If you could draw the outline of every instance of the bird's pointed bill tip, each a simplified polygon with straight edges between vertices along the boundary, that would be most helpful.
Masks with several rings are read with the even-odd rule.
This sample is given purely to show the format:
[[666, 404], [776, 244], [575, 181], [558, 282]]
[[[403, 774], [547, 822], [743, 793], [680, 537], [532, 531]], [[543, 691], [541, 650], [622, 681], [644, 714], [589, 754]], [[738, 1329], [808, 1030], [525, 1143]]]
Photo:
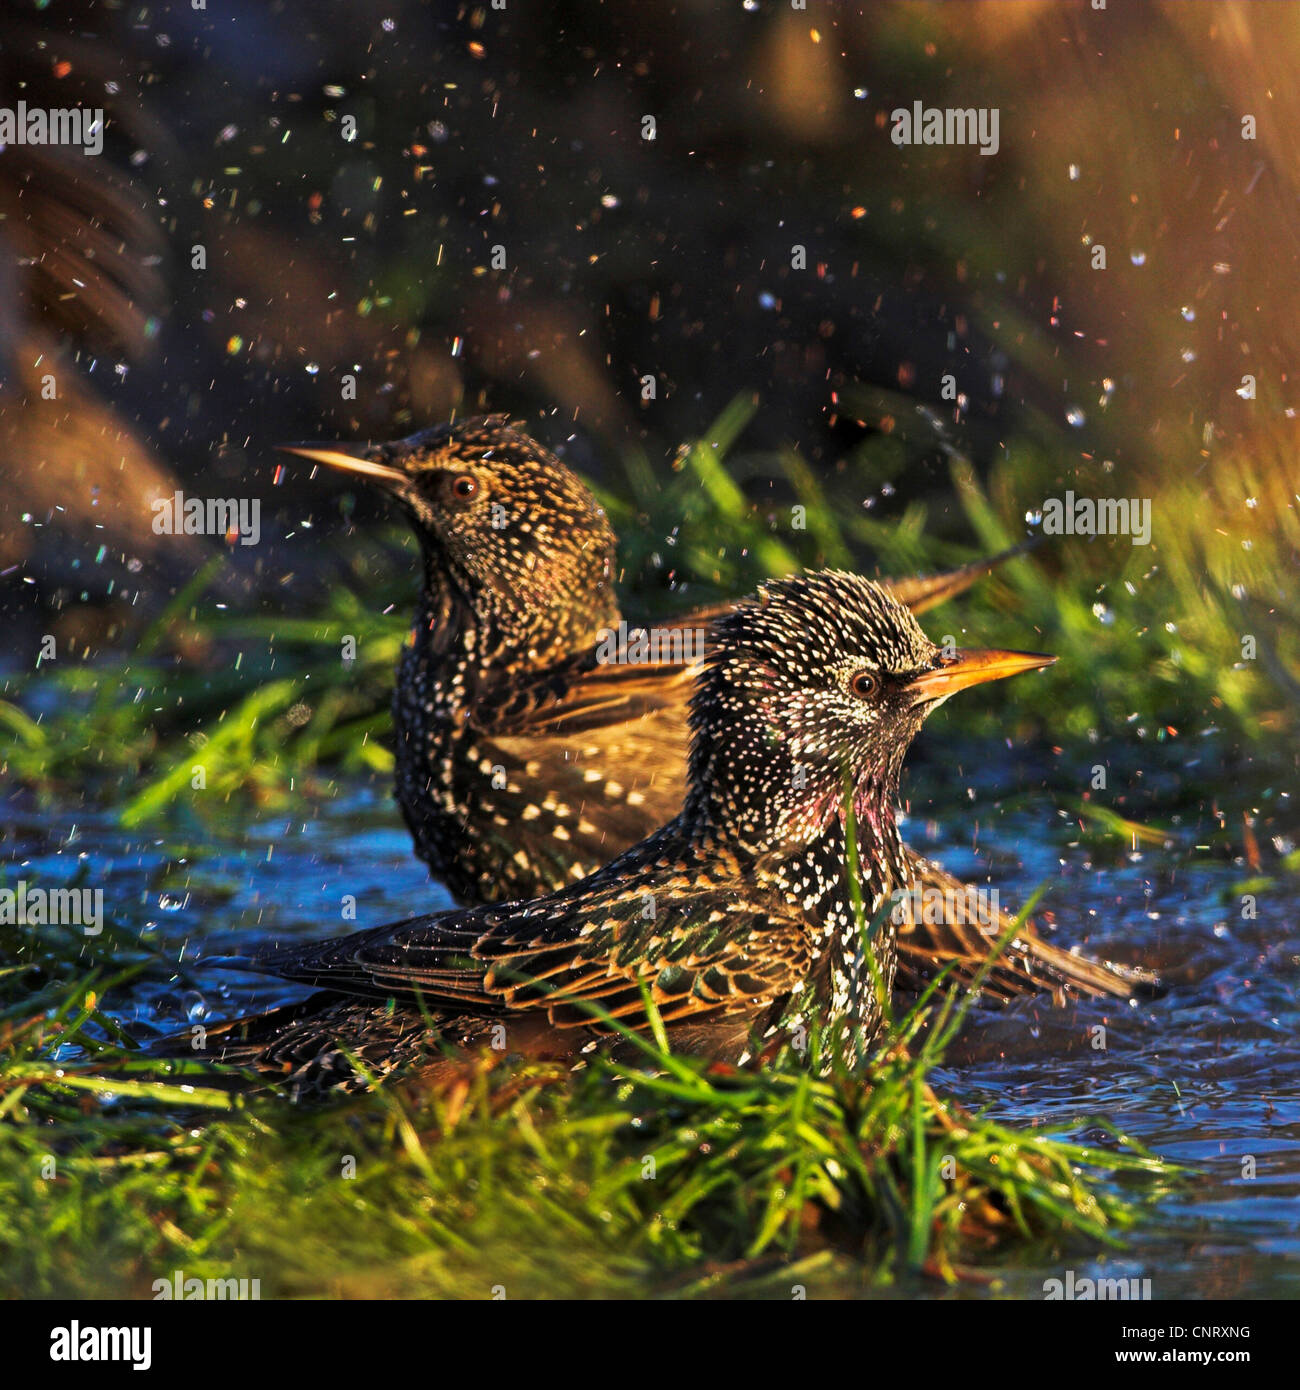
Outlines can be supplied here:
[[950, 658], [943, 658], [941, 665], [920, 675], [910, 682], [907, 688], [913, 695], [913, 704], [933, 704], [973, 685], [1001, 679], [1055, 664], [1057, 657], [1049, 654], [993, 649], [961, 649]]
[[367, 446], [311, 443], [290, 443], [275, 446], [278, 451], [292, 454], [346, 472], [375, 479], [393, 486], [403, 485], [408, 481], [406, 473], [366, 457]]

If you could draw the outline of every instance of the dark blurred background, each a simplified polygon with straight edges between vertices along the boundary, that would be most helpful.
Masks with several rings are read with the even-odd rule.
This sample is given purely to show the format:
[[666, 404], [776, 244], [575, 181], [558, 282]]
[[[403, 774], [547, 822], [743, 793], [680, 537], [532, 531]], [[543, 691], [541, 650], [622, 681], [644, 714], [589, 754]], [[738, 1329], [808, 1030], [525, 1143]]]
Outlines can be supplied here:
[[[1200, 3], [807, 4], [764, 0], [476, 5], [367, 0], [145, 4], [13, 2], [1, 20], [0, 101], [107, 109], [106, 153], [10, 147], [0, 157], [0, 604], [8, 622], [50, 624], [88, 646], [123, 641], [221, 542], [154, 536], [149, 502], [174, 490], [263, 498], [263, 545], [233, 549], [220, 592], [240, 602], [310, 603], [312, 585], [286, 582], [285, 534], [338, 517], [339, 484], [279, 467], [272, 444], [300, 438], [386, 438], [479, 409], [509, 410], [589, 474], [617, 489], [628, 458], [656, 476], [739, 395], [757, 406], [741, 445], [759, 459], [740, 474], [756, 508], [786, 495], [762, 456], [791, 447], [860, 504], [886, 481], [878, 518], [924, 500], [931, 528], [972, 540], [952, 490], [951, 453], [966, 454], [1009, 516], [1049, 486], [1139, 496], [1189, 484], [1228, 528], [1295, 526], [1294, 418], [1300, 14], [1297, 6]], [[999, 152], [890, 142], [888, 112], [913, 103], [1000, 109]], [[1277, 487], [1269, 511], [1226, 515], [1224, 479], [1244, 457]], [[1018, 499], [1018, 471], [996, 469], [1017, 440], [1044, 462]], [[58, 399], [41, 400], [40, 378], [56, 373]], [[1237, 396], [1245, 372], [1258, 380], [1256, 401]], [[1107, 270], [1090, 268], [1093, 244], [1107, 246]], [[313, 564], [330, 576], [330, 546], [319, 544]], [[955, 376], [960, 399], [942, 399], [944, 374]]]

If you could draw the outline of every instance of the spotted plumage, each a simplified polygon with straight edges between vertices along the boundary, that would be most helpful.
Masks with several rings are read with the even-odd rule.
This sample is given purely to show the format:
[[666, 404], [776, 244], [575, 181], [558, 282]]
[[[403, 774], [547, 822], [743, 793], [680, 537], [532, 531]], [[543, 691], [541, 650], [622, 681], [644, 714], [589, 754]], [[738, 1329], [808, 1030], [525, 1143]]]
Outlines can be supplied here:
[[674, 820], [584, 880], [535, 900], [483, 906], [421, 917], [259, 960], [259, 969], [324, 989], [315, 1001], [211, 1031], [215, 1056], [286, 1074], [302, 1087], [356, 1084], [344, 1049], [378, 1057], [386, 1068], [427, 1048], [477, 1046], [513, 1050], [572, 1060], [612, 1036], [611, 1020], [644, 1029], [647, 991], [675, 1043], [742, 1060], [753, 1038], [771, 1035], [807, 986], [819, 1021], [859, 1052], [875, 1039], [896, 956], [896, 927], [885, 907], [913, 881], [893, 810], [903, 757], [927, 713], [961, 687], [1047, 664], [1052, 658], [1016, 653], [942, 653], [883, 587], [850, 574], [827, 572], [773, 582], [717, 620], [690, 702], [691, 744], [686, 798]]
[[[784, 903], [816, 920], [811, 940], [812, 975], [831, 1020], [869, 1038], [878, 1020], [876, 987], [861, 950], [860, 930], [888, 907], [892, 893], [911, 890], [914, 876], [893, 812], [903, 757], [929, 709], [909, 690], [912, 677], [941, 665], [940, 651], [924, 634], [910, 612], [878, 587], [851, 576], [830, 572], [811, 580], [781, 580], [766, 586], [758, 603], [744, 603], [714, 625], [718, 648], [708, 656], [691, 712], [692, 740], [685, 817], [696, 824], [725, 827], [728, 840], [753, 854], [779, 844], [783, 852], [768, 867], [771, 888]], [[886, 989], [892, 987], [896, 960], [894, 923], [876, 932], [878, 971]], [[847, 832], [855, 824], [858, 893], [851, 891]]]
[[[594, 831], [580, 825], [561, 788], [547, 786], [527, 752], [499, 740], [549, 693], [563, 689], [584, 664], [573, 657], [593, 650], [602, 631], [619, 620], [612, 582], [615, 541], [603, 511], [570, 470], [545, 466], [532, 442], [495, 417], [455, 427], [441, 427], [369, 452], [368, 461], [382, 469], [398, 458], [408, 483], [401, 498], [422, 542], [423, 583], [411, 643], [402, 654], [394, 702], [398, 799], [420, 854], [463, 902], [531, 895], [540, 888], [533, 855], [515, 839], [519, 828], [533, 823], [524, 843], [550, 835], [557, 869], [545, 886], [568, 880], [561, 868], [576, 835], [589, 840]], [[541, 680], [520, 680], [521, 669]]]
[[[459, 901], [470, 903], [533, 897], [579, 881], [673, 817], [685, 793], [688, 741], [687, 704], [700, 668], [697, 637], [726, 605], [691, 613], [660, 628], [668, 653], [631, 661], [634, 638], [610, 655], [607, 637], [619, 633], [621, 615], [613, 587], [615, 539], [604, 512], [573, 472], [503, 415], [440, 427], [377, 447], [292, 446], [291, 451], [371, 481], [396, 497], [421, 542], [422, 584], [411, 644], [402, 655], [395, 695], [397, 796], [419, 854]], [[905, 848], [912, 874], [955, 906], [945, 921], [905, 924], [900, 936], [901, 970], [912, 985], [946, 964], [969, 980], [1010, 921], [975, 922], [962, 885], [937, 865]], [[985, 981], [986, 994], [998, 998], [1043, 988], [1125, 996], [1152, 983], [1145, 971], [1109, 967], [1053, 947], [1026, 928]], [[896, 598], [917, 611], [961, 591], [996, 561], [932, 577], [885, 581]]]

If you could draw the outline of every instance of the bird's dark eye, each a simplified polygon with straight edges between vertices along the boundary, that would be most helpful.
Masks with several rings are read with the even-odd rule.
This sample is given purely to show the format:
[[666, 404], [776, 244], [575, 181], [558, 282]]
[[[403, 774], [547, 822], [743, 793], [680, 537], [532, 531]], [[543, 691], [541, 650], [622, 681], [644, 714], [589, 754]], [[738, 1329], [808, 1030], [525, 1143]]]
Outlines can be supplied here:
[[477, 494], [479, 490], [479, 483], [473, 475], [464, 474], [453, 477], [450, 482], [448, 491], [453, 499], [463, 503], [472, 500]]
[[861, 698], [872, 698], [877, 694], [880, 688], [880, 681], [878, 675], [872, 670], [862, 670], [855, 673], [850, 679], [850, 688], [853, 694]]

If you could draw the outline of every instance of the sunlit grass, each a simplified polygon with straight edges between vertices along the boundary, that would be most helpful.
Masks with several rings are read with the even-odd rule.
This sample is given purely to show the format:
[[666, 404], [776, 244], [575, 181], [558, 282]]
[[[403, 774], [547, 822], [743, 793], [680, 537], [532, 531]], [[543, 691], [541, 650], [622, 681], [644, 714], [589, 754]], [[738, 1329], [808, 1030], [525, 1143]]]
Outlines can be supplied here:
[[787, 1046], [751, 1070], [671, 1054], [661, 1038], [638, 1038], [630, 1058], [593, 1060], [588, 1070], [467, 1066], [457, 1083], [434, 1092], [415, 1080], [316, 1107], [227, 1089], [218, 1068], [152, 1059], [119, 1043], [103, 997], [149, 963], [137, 959], [115, 978], [82, 977], [77, 942], [9, 936], [9, 957], [22, 963], [0, 978], [0, 1266], [5, 1294], [147, 1296], [155, 1278], [259, 1278], [262, 1295], [453, 1297], [684, 1294], [832, 1294], [918, 1279], [957, 1281], [1010, 1241], [1046, 1251], [1117, 1243], [1173, 1178], [1173, 1171], [1132, 1144], [1100, 1151], [1055, 1130], [1014, 1131], [939, 1098], [927, 1083], [966, 1007], [934, 989], [892, 1027], [887, 1045], [867, 1066], [851, 1070], [813, 1029], [804, 1053]]

